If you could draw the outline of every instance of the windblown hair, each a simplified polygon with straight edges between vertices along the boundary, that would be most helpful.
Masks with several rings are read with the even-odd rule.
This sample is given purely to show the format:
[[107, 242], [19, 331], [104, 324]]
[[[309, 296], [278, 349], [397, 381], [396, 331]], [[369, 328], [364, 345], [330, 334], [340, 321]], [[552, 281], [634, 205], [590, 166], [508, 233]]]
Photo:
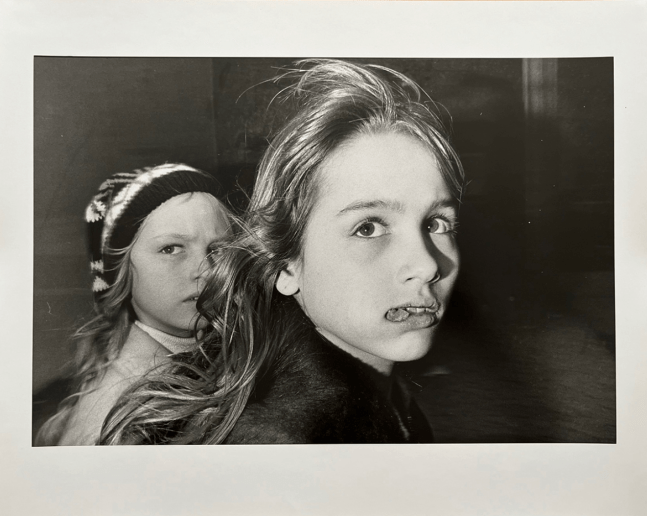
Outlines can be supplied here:
[[123, 397], [105, 423], [99, 444], [213, 444], [225, 442], [260, 381], [272, 377], [285, 361], [291, 343], [298, 342], [301, 329], [290, 316], [293, 300], [277, 293], [275, 285], [280, 272], [301, 256], [304, 232], [320, 188], [319, 169], [332, 152], [359, 135], [396, 131], [414, 137], [430, 150], [452, 194], [461, 200], [463, 171], [458, 157], [449, 142], [434, 103], [417, 84], [402, 74], [380, 66], [355, 64], [334, 60], [304, 60], [278, 77], [276, 81], [293, 80], [292, 85], [281, 91], [280, 98], [296, 103], [296, 112], [272, 140], [259, 166], [255, 188], [246, 214], [237, 224], [235, 235], [218, 251], [198, 303], [199, 310], [215, 330], [192, 355], [178, 362], [168, 371], [145, 381]]
[[133, 247], [139, 236], [139, 231], [134, 239], [125, 249], [107, 251], [117, 258], [116, 277], [114, 285], [95, 300], [92, 316], [89, 321], [81, 326], [72, 336], [77, 345], [73, 376], [74, 393], [65, 398], [61, 403], [56, 414], [46, 421], [40, 429], [35, 440], [36, 445], [54, 445], [59, 441], [74, 407], [82, 395], [91, 391], [95, 383], [103, 374], [111, 363], [118, 355], [128, 336], [130, 326], [134, 318], [130, 302], [133, 278], [130, 258]]
[[[131, 255], [133, 249], [147, 223], [150, 211], [132, 219], [127, 223], [136, 225], [137, 229], [132, 239], [125, 247], [118, 249], [107, 247], [102, 250], [103, 260], [106, 264], [111, 264], [104, 272], [110, 272], [113, 279], [105, 290], [94, 291], [94, 307], [89, 321], [81, 326], [73, 335], [72, 339], [76, 344], [76, 351], [72, 373], [72, 394], [66, 397], [59, 405], [57, 413], [46, 421], [39, 430], [34, 443], [40, 446], [54, 445], [59, 442], [76, 405], [81, 398], [95, 389], [110, 365], [118, 356], [127, 340], [131, 325], [136, 319], [131, 302], [133, 282], [133, 271]], [[204, 186], [206, 180], [213, 181], [210, 175], [183, 165], [172, 165], [180, 168], [179, 172], [183, 174], [179, 190], [172, 175], [163, 176], [145, 186], [157, 199], [171, 198], [176, 194], [208, 191]], [[199, 317], [195, 324], [196, 331], [200, 321]], [[157, 170], [170, 165], [150, 169]], [[112, 199], [105, 202], [110, 205]], [[158, 205], [151, 205], [153, 210]], [[117, 225], [123, 224], [120, 219]]]

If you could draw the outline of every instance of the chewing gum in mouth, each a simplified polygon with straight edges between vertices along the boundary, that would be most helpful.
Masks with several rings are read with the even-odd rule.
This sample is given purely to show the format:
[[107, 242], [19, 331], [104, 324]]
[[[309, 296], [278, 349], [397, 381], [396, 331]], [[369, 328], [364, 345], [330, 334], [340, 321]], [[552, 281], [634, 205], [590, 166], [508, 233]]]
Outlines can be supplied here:
[[389, 321], [394, 322], [402, 322], [406, 320], [413, 315], [432, 314], [435, 316], [437, 309], [429, 307], [417, 307], [409, 306], [407, 307], [393, 308], [388, 311], [385, 316]]
[[388, 321], [395, 322], [400, 322], [404, 321], [409, 318], [411, 314], [406, 310], [402, 308], [392, 308], [386, 313], [386, 317]]

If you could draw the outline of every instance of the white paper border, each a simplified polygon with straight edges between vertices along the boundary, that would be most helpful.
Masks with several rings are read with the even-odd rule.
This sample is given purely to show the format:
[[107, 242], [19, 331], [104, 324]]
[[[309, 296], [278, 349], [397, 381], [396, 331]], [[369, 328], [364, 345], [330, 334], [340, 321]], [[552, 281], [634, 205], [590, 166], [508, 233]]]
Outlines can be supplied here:
[[[0, 275], [5, 368], [0, 382], [0, 504], [5, 514], [121, 515], [286, 514], [502, 514], [635, 515], [647, 508], [647, 455], [642, 433], [646, 412], [647, 334], [642, 313], [647, 304], [647, 207], [646, 52], [647, 9], [644, 2], [305, 2], [123, 1], [5, 0], [0, 7], [1, 104], [3, 167], [0, 195]], [[615, 57], [615, 183], [618, 445], [501, 445], [68, 448], [47, 449], [30, 447], [31, 393], [33, 138], [33, 55], [144, 56], [519, 57]]]

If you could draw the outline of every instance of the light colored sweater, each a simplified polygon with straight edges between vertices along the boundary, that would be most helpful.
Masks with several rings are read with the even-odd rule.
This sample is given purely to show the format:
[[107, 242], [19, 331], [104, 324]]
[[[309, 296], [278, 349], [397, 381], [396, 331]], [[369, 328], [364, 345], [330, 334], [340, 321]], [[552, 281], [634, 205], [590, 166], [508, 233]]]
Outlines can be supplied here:
[[169, 357], [173, 354], [192, 349], [196, 344], [193, 338], [178, 338], [142, 324], [138, 320], [130, 329], [128, 337], [119, 355], [110, 365], [93, 390], [81, 396], [74, 407], [58, 444], [63, 446], [94, 445], [98, 439], [104, 420], [121, 395], [136, 382], [153, 369], [158, 368], [170, 362]]

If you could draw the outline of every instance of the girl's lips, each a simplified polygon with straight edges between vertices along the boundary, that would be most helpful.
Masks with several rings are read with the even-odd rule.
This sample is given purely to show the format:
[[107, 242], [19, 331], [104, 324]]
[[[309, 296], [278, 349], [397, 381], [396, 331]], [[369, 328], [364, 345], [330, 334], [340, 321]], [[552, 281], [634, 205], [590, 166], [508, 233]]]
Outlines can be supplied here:
[[386, 313], [385, 318], [391, 322], [400, 323], [406, 321], [411, 317], [415, 317], [417, 319], [432, 320], [434, 323], [437, 319], [438, 307], [435, 303], [430, 305], [414, 306], [402, 306], [389, 309]]

